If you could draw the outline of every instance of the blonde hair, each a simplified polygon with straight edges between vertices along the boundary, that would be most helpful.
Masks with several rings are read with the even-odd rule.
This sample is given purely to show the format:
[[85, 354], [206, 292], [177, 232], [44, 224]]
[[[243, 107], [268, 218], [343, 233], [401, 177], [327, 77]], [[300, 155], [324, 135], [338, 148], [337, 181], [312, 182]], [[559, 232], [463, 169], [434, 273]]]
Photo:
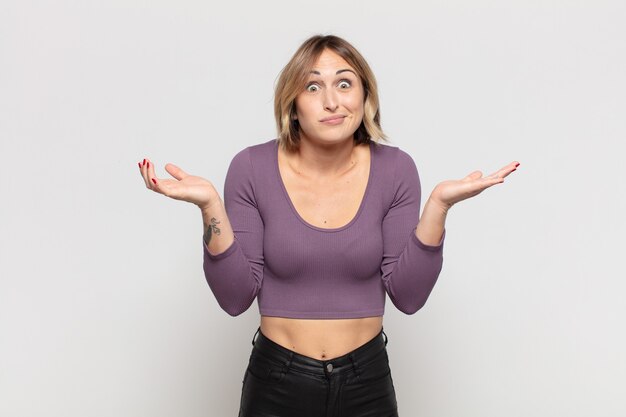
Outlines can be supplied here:
[[379, 101], [376, 81], [374, 75], [366, 61], [356, 48], [342, 38], [332, 35], [315, 35], [306, 40], [298, 49], [280, 73], [275, 89], [274, 108], [279, 144], [289, 151], [295, 150], [299, 147], [300, 133], [299, 123], [295, 118], [296, 111], [295, 104], [296, 97], [303, 91], [314, 63], [326, 48], [342, 57], [348, 64], [354, 68], [362, 82], [364, 93], [364, 113], [362, 122], [354, 134], [355, 143], [358, 144], [387, 139], [381, 128], [380, 119]]

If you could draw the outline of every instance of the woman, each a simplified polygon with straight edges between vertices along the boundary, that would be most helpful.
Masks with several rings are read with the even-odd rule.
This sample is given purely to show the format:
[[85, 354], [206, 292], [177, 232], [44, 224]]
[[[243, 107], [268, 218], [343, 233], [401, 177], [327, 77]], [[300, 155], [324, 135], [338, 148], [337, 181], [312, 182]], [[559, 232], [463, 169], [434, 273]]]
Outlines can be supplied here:
[[366, 61], [352, 45], [336, 36], [313, 36], [303, 43], [280, 74], [275, 93], [275, 114], [279, 138], [242, 149], [232, 160], [225, 181], [223, 202], [210, 181], [186, 173], [171, 163], [164, 167], [175, 179], [157, 179], [149, 159], [138, 164], [147, 187], [172, 198], [195, 203], [201, 210], [204, 223], [204, 272], [209, 285], [221, 307], [233, 317], [245, 312], [257, 296], [261, 318], [243, 382], [239, 416], [398, 416], [398, 412], [382, 323], [386, 293], [399, 310], [412, 315], [424, 305], [441, 271], [446, 214], [453, 205], [499, 183], [519, 165], [515, 161], [485, 178], [478, 170], [459, 180], [444, 181], [435, 187], [419, 216], [421, 193], [418, 171], [411, 157], [398, 148], [379, 144], [385, 137], [381, 129], [376, 81]]

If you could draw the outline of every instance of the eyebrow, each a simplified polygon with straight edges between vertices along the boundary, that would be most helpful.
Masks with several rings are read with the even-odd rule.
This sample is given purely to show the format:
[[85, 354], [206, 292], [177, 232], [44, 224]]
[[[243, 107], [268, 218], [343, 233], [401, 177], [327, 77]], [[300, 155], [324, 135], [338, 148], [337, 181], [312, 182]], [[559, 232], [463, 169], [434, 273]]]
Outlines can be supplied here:
[[[357, 74], [353, 71], [349, 69], [341, 69], [337, 71], [336, 74], [337, 75], [344, 72], [351, 72], [355, 75]], [[321, 75], [321, 73], [319, 71], [313, 70], [309, 72], [317, 75]]]

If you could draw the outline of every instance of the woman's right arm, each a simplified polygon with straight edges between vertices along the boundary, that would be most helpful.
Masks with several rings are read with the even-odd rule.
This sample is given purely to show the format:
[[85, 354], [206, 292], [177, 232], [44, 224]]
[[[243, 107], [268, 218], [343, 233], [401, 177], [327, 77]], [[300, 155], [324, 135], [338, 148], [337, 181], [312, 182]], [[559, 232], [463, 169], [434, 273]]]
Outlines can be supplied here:
[[223, 201], [218, 197], [216, 202], [207, 207], [201, 207], [204, 231], [203, 235], [203, 239], [209, 253], [214, 256], [222, 253], [231, 246], [234, 241], [234, 234], [229, 220], [227, 215]]
[[[172, 198], [187, 201], [195, 204], [200, 208], [203, 220], [203, 247], [204, 257], [203, 268], [205, 277], [221, 308], [233, 317], [241, 314], [249, 308], [259, 292], [262, 283], [264, 262], [263, 251], [263, 239], [264, 225], [257, 207], [252, 167], [248, 148], [236, 154], [231, 162], [225, 180], [223, 201], [213, 186], [208, 180], [188, 174], [173, 164], [168, 164], [164, 167], [175, 179], [159, 179], [155, 177], [154, 168], [150, 162], [139, 164], [147, 188]], [[227, 216], [226, 207], [231, 216]]]
[[195, 203], [201, 209], [204, 227], [204, 239], [210, 253], [216, 255], [226, 250], [232, 243], [234, 239], [233, 231], [222, 200], [211, 182], [203, 178], [188, 174], [174, 164], [166, 164], [165, 168], [176, 180], [166, 179], [157, 179], [155, 175], [154, 166], [148, 159], [138, 165], [147, 188], [174, 199]]

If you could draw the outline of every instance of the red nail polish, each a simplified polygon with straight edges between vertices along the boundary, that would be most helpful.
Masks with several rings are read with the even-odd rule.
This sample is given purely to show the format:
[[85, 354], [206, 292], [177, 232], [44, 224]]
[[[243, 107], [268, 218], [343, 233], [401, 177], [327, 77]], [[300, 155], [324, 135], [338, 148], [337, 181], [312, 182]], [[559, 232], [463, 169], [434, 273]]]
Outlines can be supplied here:
[[138, 165], [140, 169], [141, 167], [141, 162], [138, 162]]
[[516, 166], [517, 167], [521, 164], [519, 163], [517, 163]]
[[153, 177], [152, 179], [153, 183], [156, 184], [157, 183], [155, 179]]
[[148, 161], [147, 166], [148, 169], [150, 167], [150, 163]]
[[145, 165], [146, 161], [144, 158], [142, 165]]

